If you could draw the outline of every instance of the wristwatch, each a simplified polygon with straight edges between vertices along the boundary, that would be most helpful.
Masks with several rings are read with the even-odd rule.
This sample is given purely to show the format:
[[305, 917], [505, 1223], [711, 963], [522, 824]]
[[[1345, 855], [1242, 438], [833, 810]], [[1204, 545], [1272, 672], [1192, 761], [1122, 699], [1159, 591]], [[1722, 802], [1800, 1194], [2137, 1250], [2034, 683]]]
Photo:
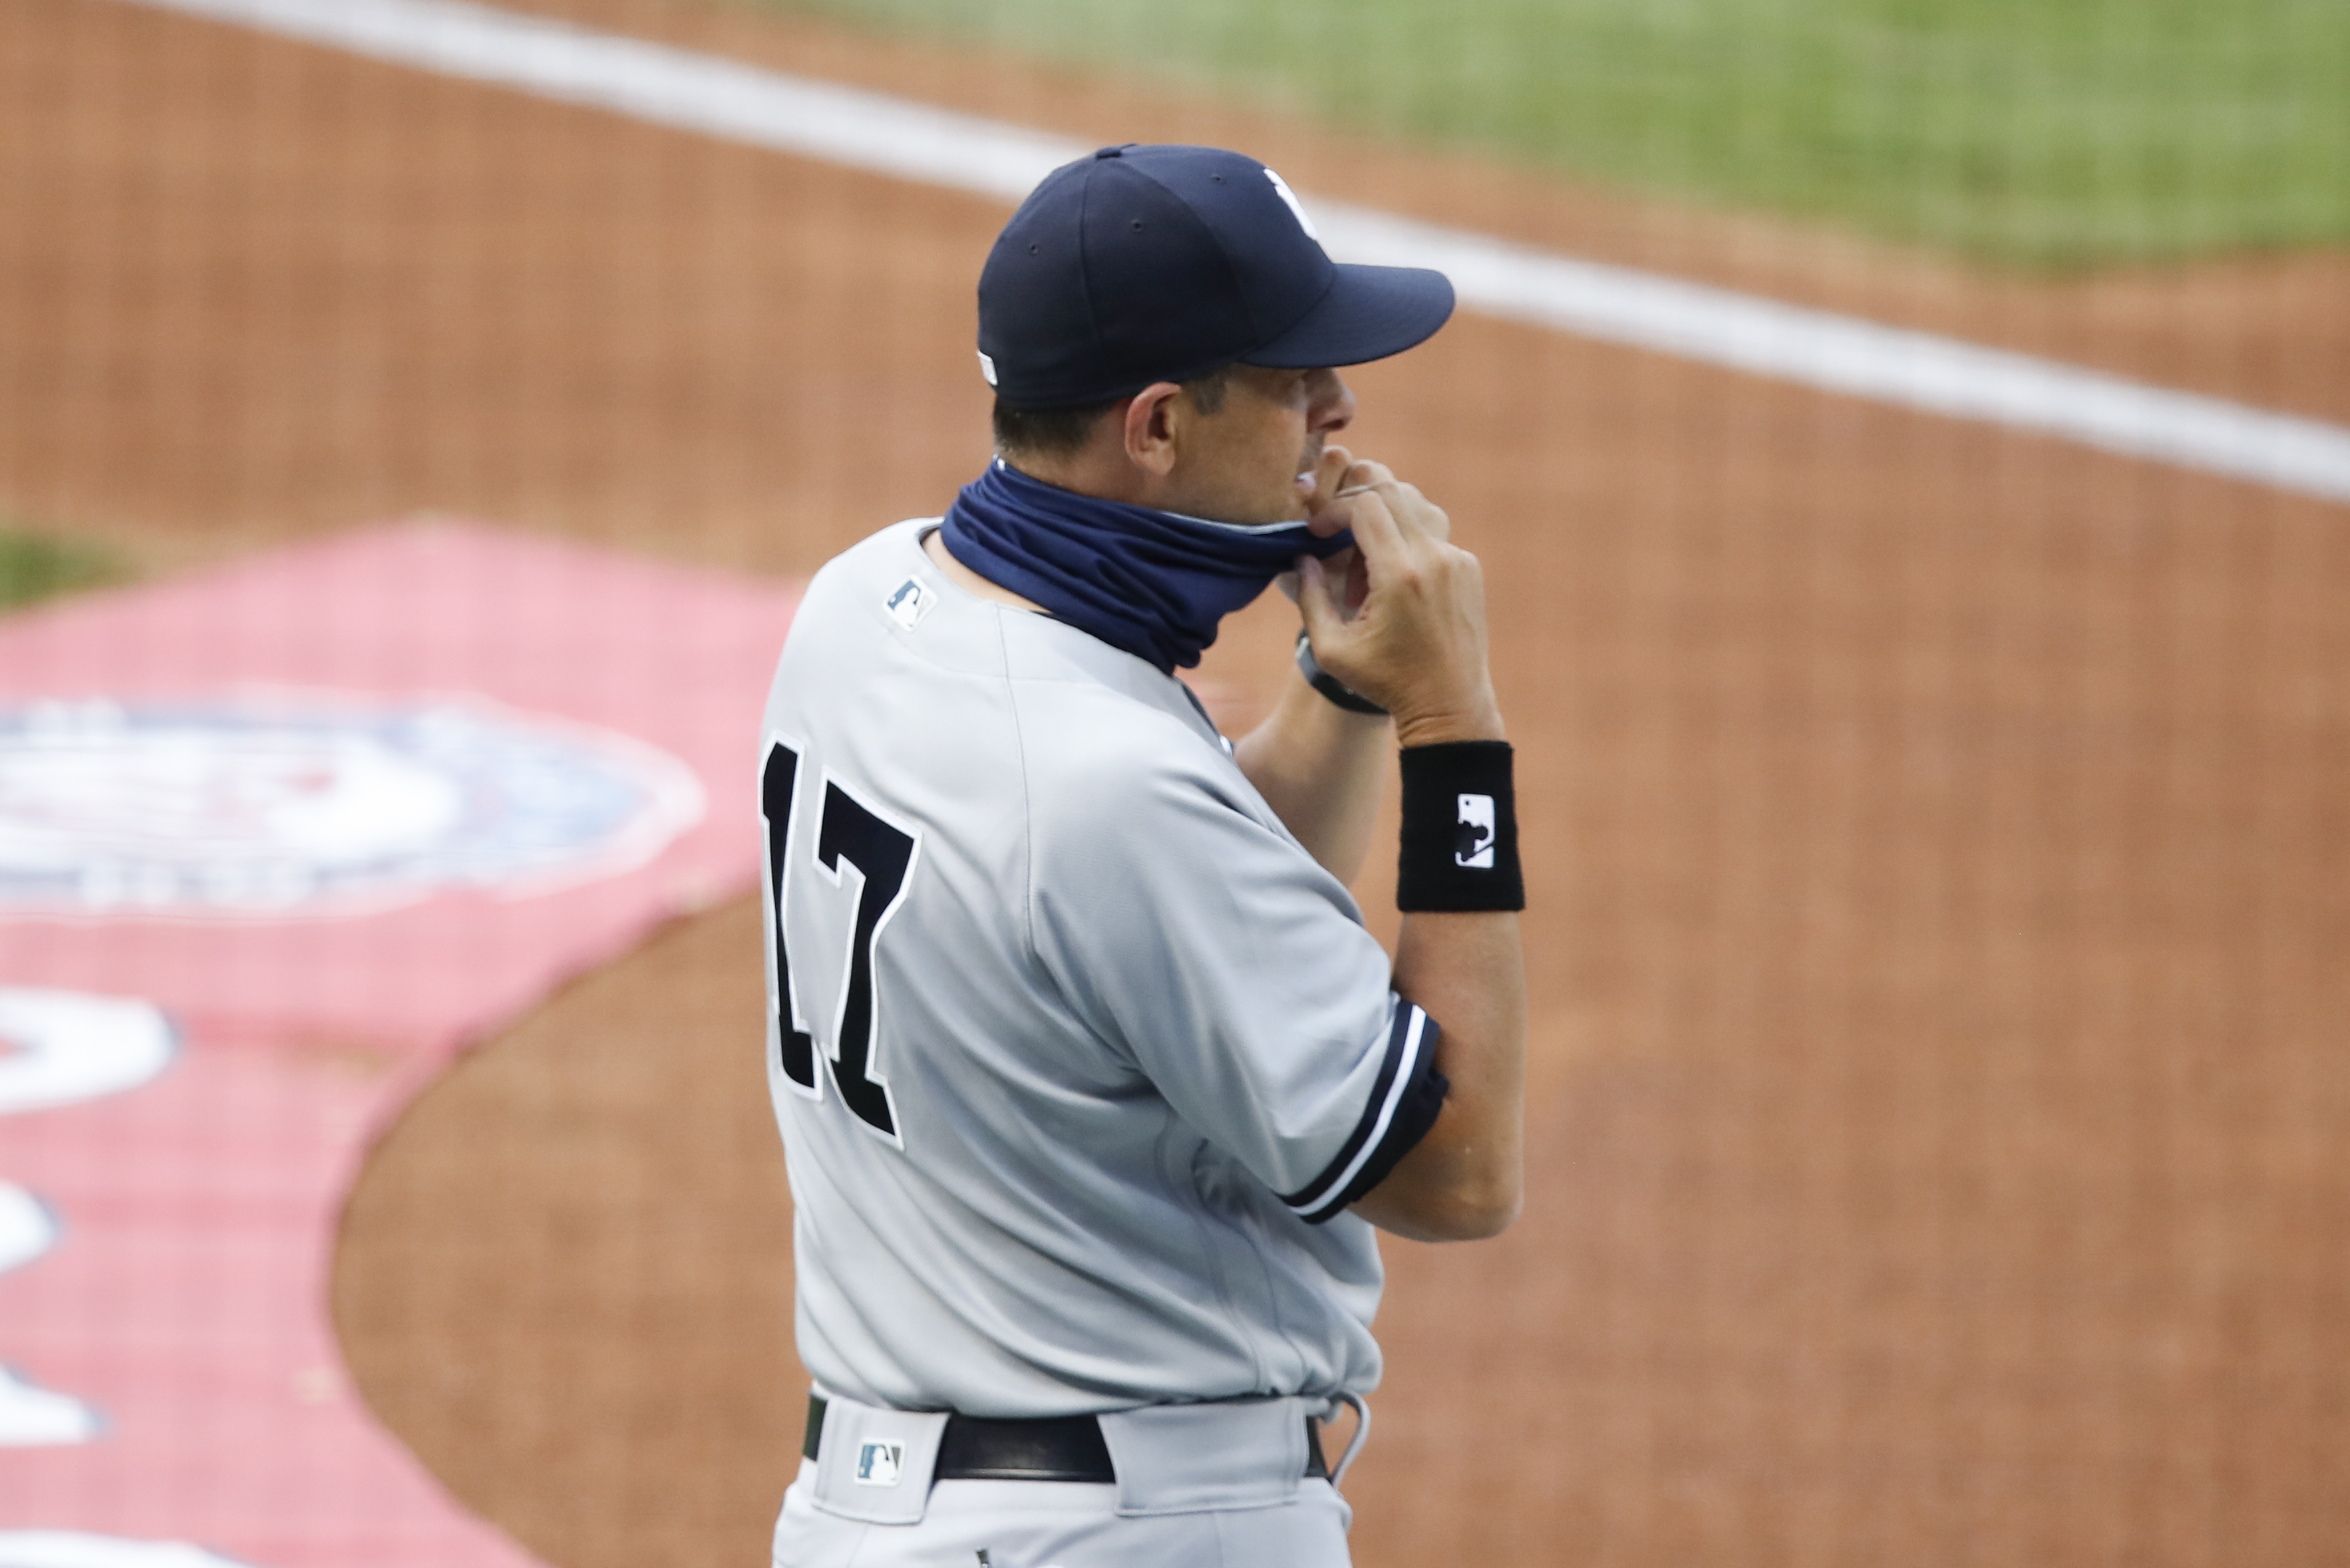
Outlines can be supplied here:
[[1299, 670], [1312, 688], [1336, 706], [1352, 712], [1378, 716], [1387, 716], [1389, 711], [1355, 691], [1322, 668], [1315, 659], [1307, 631], [1301, 627], [1295, 645], [1295, 658]]

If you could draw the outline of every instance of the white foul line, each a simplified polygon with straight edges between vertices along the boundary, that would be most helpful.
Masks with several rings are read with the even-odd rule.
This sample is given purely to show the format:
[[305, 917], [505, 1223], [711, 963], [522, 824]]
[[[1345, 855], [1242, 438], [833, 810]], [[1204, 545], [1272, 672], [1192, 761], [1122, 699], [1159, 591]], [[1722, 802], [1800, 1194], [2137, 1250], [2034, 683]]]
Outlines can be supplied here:
[[[1334, 254], [1349, 261], [1436, 267], [1451, 275], [1462, 304], [1479, 312], [1886, 403], [2054, 435], [2095, 448], [2350, 503], [2350, 429], [2012, 353], [1625, 268], [1595, 264], [1365, 208], [1315, 202], [1315, 219]], [[884, 95], [793, 77], [706, 55], [451, 0], [134, 0], [661, 124], [915, 182], [1017, 202], [1051, 169], [1091, 151], [1091, 145]]]

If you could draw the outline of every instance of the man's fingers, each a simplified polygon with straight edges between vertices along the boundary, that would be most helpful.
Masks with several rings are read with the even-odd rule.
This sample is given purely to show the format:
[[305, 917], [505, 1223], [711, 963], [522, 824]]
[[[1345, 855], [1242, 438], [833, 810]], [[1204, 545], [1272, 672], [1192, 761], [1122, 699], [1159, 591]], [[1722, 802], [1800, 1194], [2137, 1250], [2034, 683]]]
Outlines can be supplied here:
[[1386, 499], [1386, 493], [1378, 487], [1365, 487], [1333, 503], [1332, 513], [1342, 515], [1354, 530], [1356, 543], [1375, 581], [1381, 574], [1381, 567], [1397, 562], [1408, 547]]
[[1390, 492], [1390, 506], [1398, 511], [1399, 517], [1408, 517], [1412, 527], [1437, 540], [1450, 542], [1450, 517], [1442, 509], [1429, 502], [1418, 487], [1406, 483], [1400, 483]]
[[1300, 556], [1295, 573], [1297, 587], [1296, 601], [1310, 639], [1320, 636], [1341, 622], [1343, 618], [1333, 594], [1328, 574], [1319, 560], [1310, 556]]
[[[1344, 526], [1353, 529], [1357, 560], [1343, 575], [1325, 573], [1325, 601], [1350, 621], [1383, 585], [1409, 582], [1431, 562], [1421, 559], [1432, 545], [1440, 554], [1449, 541], [1450, 519], [1415, 487], [1398, 480], [1383, 463], [1349, 461], [1343, 469], [1342, 481], [1315, 514], [1314, 532], [1327, 538]], [[1326, 482], [1340, 451], [1326, 449], [1326, 465], [1316, 478]]]
[[1311, 504], [1312, 510], [1318, 511], [1327, 504], [1346, 482], [1346, 474], [1356, 465], [1350, 451], [1342, 445], [1331, 444], [1324, 448], [1315, 470], [1315, 490]]
[[1415, 530], [1441, 540], [1450, 540], [1450, 515], [1428, 502], [1415, 485], [1390, 478], [1381, 481], [1349, 485], [1337, 490], [1331, 498], [1334, 504], [1373, 493], [1383, 497], [1399, 525], [1408, 531]]
[[1341, 606], [1343, 615], [1350, 621], [1357, 616], [1367, 597], [1368, 589], [1367, 575], [1358, 548], [1350, 546], [1321, 559], [1325, 576], [1330, 586], [1334, 601]]
[[1307, 524], [1312, 532], [1321, 537], [1331, 537], [1349, 525], [1346, 508], [1336, 503], [1336, 495], [1345, 485], [1348, 474], [1358, 466], [1347, 448], [1334, 445], [1326, 447], [1315, 471], [1315, 488], [1307, 504]]
[[1332, 511], [1333, 501], [1354, 461], [1350, 452], [1343, 446], [1326, 446], [1314, 471], [1314, 488], [1306, 504], [1308, 528], [1318, 536], [1330, 537], [1347, 526], [1344, 513]]
[[1395, 483], [1393, 472], [1384, 464], [1369, 459], [1350, 463], [1340, 478], [1336, 494], [1348, 496], [1372, 491], [1382, 485]]

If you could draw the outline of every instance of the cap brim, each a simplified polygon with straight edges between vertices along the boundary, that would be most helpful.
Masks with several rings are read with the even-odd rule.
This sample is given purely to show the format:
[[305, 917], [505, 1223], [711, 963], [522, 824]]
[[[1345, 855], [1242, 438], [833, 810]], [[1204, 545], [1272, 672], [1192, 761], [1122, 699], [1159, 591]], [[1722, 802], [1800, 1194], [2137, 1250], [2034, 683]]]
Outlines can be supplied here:
[[1337, 264], [1333, 286], [1302, 318], [1271, 341], [1241, 356], [1243, 362], [1284, 369], [1360, 365], [1407, 350], [1431, 337], [1448, 320], [1456, 302], [1452, 286], [1444, 274], [1427, 269]]

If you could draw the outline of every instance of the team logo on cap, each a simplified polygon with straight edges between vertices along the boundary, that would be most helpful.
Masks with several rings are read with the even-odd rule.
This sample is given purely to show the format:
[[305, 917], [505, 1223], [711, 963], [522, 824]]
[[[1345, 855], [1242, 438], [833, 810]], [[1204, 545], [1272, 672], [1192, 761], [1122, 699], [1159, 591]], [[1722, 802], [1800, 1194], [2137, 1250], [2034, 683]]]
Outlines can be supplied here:
[[0, 915], [158, 916], [200, 919], [338, 915], [374, 911], [460, 888], [522, 896], [622, 871], [646, 861], [703, 815], [704, 795], [695, 773], [674, 757], [624, 735], [512, 710], [470, 696], [395, 705], [314, 694], [247, 694], [201, 702], [140, 704], [97, 699], [0, 709]]
[[1277, 172], [1266, 167], [1263, 172], [1281, 199], [1294, 213], [1306, 235], [1320, 244], [1321, 236], [1296, 195]]

